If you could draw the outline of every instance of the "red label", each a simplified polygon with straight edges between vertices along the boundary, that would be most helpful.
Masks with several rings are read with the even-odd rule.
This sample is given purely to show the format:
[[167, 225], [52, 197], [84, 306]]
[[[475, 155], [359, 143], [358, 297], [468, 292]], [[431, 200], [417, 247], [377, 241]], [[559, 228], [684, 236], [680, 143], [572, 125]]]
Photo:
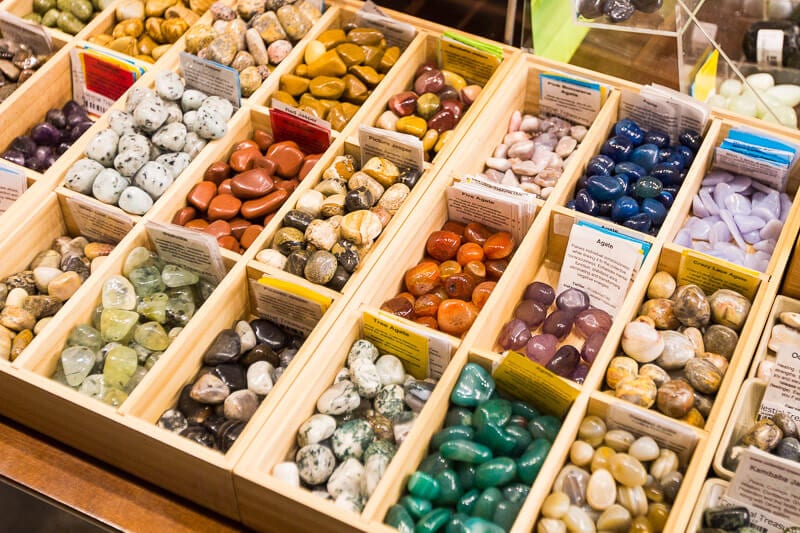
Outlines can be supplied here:
[[82, 57], [84, 67], [86, 86], [88, 90], [114, 100], [119, 99], [125, 92], [136, 81], [134, 73], [121, 67], [105, 61], [102, 59], [89, 54], [83, 54]]
[[330, 146], [330, 131], [315, 124], [309, 122], [278, 109], [272, 108], [270, 111], [270, 119], [274, 140], [277, 142], [290, 140], [296, 142], [301, 149], [306, 153], [311, 154], [322, 153]]

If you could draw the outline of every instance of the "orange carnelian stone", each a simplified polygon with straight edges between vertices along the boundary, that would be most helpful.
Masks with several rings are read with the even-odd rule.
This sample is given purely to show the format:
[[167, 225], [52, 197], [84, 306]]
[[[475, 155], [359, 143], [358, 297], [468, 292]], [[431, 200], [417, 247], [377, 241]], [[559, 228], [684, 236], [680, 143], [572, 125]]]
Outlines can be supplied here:
[[488, 279], [496, 281], [499, 280], [502, 275], [505, 271], [508, 265], [508, 259], [500, 259], [494, 260], [486, 261], [485, 265], [486, 267], [486, 274]]
[[458, 250], [456, 258], [458, 263], [463, 266], [470, 262], [477, 261], [483, 261], [484, 257], [484, 249], [476, 243], [468, 242], [461, 245], [461, 246]]
[[472, 296], [472, 302], [480, 309], [482, 309], [494, 289], [497, 283], [493, 281], [485, 281], [477, 285], [473, 291]]
[[417, 316], [425, 316], [434, 317], [442, 300], [439, 296], [433, 293], [419, 296], [414, 305], [414, 311]]
[[431, 292], [428, 294], [432, 294], [438, 296], [440, 300], [443, 300], [448, 299], [448, 295], [444, 289], [441, 285], [439, 285]]
[[441, 263], [438, 268], [439, 268], [441, 278], [445, 279], [453, 275], [461, 273], [462, 269], [460, 264], [457, 262], [452, 260], [448, 260]]
[[455, 336], [460, 336], [466, 332], [471, 326], [476, 318], [479, 310], [474, 304], [462, 300], [452, 299], [448, 299], [443, 301], [440, 305], [437, 314], [437, 320], [440, 330]]
[[440, 284], [440, 273], [437, 265], [433, 263], [427, 262], [415, 266], [406, 271], [404, 278], [405, 287], [411, 293], [416, 296], [420, 296], [429, 292], [435, 288]]
[[445, 261], [454, 258], [461, 244], [461, 237], [456, 233], [449, 231], [434, 231], [428, 238], [426, 244], [426, 251], [432, 257], [440, 261]]
[[483, 249], [487, 259], [494, 260], [507, 258], [513, 252], [515, 244], [514, 240], [510, 233], [506, 232], [499, 232], [490, 236], [483, 245]]
[[415, 296], [412, 294], [408, 292], [403, 292], [399, 294], [398, 293], [397, 297], [402, 297], [408, 299], [412, 306], [415, 304]]
[[463, 272], [471, 276], [478, 283], [485, 280], [486, 276], [486, 267], [484, 263], [477, 261], [472, 261], [464, 265]]
[[430, 316], [422, 316], [414, 319], [414, 322], [421, 324], [430, 328], [438, 330], [439, 329], [438, 324], [435, 318]]
[[470, 301], [472, 297], [472, 293], [475, 287], [475, 282], [471, 276], [462, 273], [451, 276], [443, 281], [443, 286], [445, 290], [450, 298], [456, 298], [461, 300]]
[[464, 232], [464, 239], [468, 242], [476, 243], [482, 246], [491, 235], [493, 233], [487, 228], [479, 223], [471, 223], [466, 225]]
[[455, 233], [463, 238], [465, 226], [463, 223], [448, 220], [441, 229], [444, 231], [449, 231]]
[[414, 312], [412, 303], [407, 299], [403, 297], [395, 297], [385, 301], [379, 309], [387, 311], [397, 316], [409, 319], [414, 319]]

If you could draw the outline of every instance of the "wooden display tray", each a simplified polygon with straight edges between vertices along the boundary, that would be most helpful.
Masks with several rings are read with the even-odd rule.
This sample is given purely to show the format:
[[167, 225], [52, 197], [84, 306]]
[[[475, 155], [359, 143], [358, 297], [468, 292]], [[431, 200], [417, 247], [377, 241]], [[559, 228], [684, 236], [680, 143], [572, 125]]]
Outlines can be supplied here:
[[[5, 0], [0, 3], [0, 10], [5, 11], [21, 18], [33, 12], [33, 0]], [[42, 26], [54, 41], [60, 41], [66, 43], [77, 36], [62, 31], [56, 27]], [[95, 13], [94, 17], [87, 23], [87, 27], [93, 24], [98, 18], [99, 14]]]
[[696, 504], [695, 505], [688, 525], [686, 529], [687, 533], [698, 533], [703, 527], [703, 513], [707, 508], [715, 506], [728, 487], [728, 481], [715, 478], [709, 478], [704, 483]]
[[768, 348], [768, 344], [772, 333], [772, 329], [774, 325], [780, 324], [779, 315], [783, 312], [800, 312], [800, 301], [778, 294], [775, 299], [764, 327], [759, 344], [754, 355], [748, 378], [754, 378], [758, 377], [759, 371], [759, 366], [764, 362], [774, 362], [777, 356], [775, 352]]
[[797, 241], [795, 242], [790, 262], [787, 268], [783, 284], [781, 288], [781, 293], [794, 298], [800, 298], [800, 235]]
[[736, 445], [745, 433], [756, 423], [759, 410], [767, 385], [765, 381], [755, 378], [745, 380], [739, 391], [729, 419], [721, 438], [715, 455], [713, 465], [714, 471], [721, 479], [730, 480], [733, 476], [735, 471], [730, 469], [726, 466], [726, 457], [732, 447]]

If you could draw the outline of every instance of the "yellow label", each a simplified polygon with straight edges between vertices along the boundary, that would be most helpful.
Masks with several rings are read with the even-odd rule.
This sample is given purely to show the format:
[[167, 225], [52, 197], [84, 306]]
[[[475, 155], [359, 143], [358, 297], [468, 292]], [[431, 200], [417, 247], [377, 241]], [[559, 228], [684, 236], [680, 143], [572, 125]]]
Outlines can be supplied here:
[[714, 91], [716, 87], [718, 61], [719, 55], [719, 51], [715, 50], [709, 54], [698, 70], [694, 78], [693, 96], [697, 99], [704, 102]]
[[257, 281], [262, 284], [300, 297], [320, 305], [323, 313], [328, 309], [332, 302], [330, 298], [322, 295], [309, 288], [287, 281], [275, 278], [264, 276]]
[[541, 365], [516, 352], [510, 351], [492, 375], [499, 390], [527, 402], [541, 411], [563, 418], [567, 411], [579, 394], [577, 389], [558, 376]]
[[402, 360], [408, 373], [418, 379], [425, 379], [428, 374], [429, 350], [427, 337], [412, 331], [397, 324], [388, 322], [369, 312], [364, 312], [362, 319], [362, 332], [365, 339], [373, 343], [381, 353], [394, 354]]
[[754, 298], [760, 282], [758, 272], [741, 266], [728, 263], [722, 264], [716, 259], [698, 251], [685, 249], [682, 254], [677, 279], [679, 285], [690, 284], [696, 284], [708, 295], [719, 289], [723, 288], [735, 290], [750, 300]]
[[499, 57], [487, 52], [457, 42], [441, 39], [440, 44], [442, 68], [460, 75], [470, 82], [484, 86], [502, 61]]

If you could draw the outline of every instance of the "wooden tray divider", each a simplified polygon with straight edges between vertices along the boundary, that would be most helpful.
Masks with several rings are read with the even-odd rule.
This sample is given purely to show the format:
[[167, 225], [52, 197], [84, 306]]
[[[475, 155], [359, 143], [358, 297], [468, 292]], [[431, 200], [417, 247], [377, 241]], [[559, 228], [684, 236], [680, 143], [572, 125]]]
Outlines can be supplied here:
[[729, 418], [720, 439], [713, 462], [713, 468], [716, 475], [725, 480], [731, 480], [735, 471], [726, 466], [726, 457], [732, 447], [737, 445], [739, 441], [744, 435], [757, 421], [760, 405], [766, 390], [767, 382], [757, 378], [748, 378], [743, 384], [739, 390]]
[[768, 344], [771, 337], [773, 326], [780, 323], [779, 318], [780, 313], [785, 312], [800, 312], [800, 301], [778, 294], [775, 299], [771, 307], [769, 315], [765, 323], [764, 329], [761, 335], [761, 339], [756, 350], [750, 370], [748, 374], [748, 378], [753, 378], [757, 377], [760, 364], [765, 361], [774, 361], [777, 354], [768, 348]]
[[720, 498], [727, 489], [729, 483], [721, 479], [709, 477], [703, 484], [702, 489], [693, 510], [688, 524], [686, 530], [687, 533], [697, 533], [702, 529], [703, 513], [707, 508], [716, 506]]

